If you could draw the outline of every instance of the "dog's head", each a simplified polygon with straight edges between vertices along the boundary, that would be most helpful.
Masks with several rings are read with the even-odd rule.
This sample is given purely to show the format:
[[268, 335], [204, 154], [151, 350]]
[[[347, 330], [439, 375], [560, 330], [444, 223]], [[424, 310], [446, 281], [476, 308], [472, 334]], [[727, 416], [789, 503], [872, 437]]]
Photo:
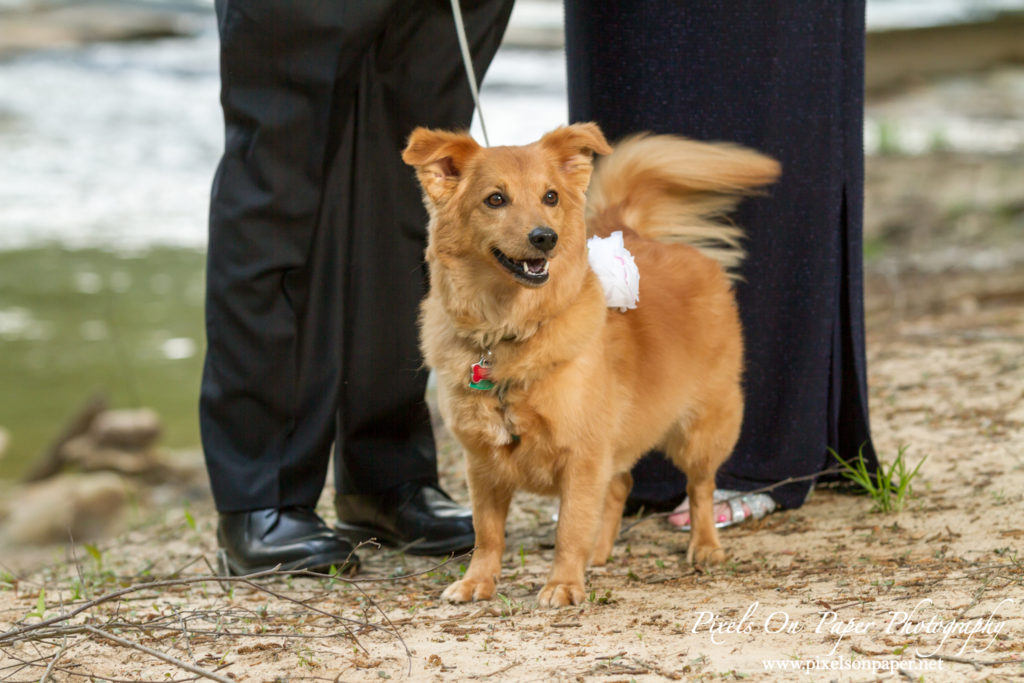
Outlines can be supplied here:
[[445, 262], [457, 261], [472, 268], [477, 286], [492, 288], [538, 288], [586, 262], [584, 213], [585, 193], [591, 174], [594, 153], [607, 154], [612, 150], [596, 124], [586, 123], [562, 127], [527, 146], [483, 148], [465, 134], [419, 128], [412, 133], [402, 159], [415, 168], [431, 218], [428, 258]]

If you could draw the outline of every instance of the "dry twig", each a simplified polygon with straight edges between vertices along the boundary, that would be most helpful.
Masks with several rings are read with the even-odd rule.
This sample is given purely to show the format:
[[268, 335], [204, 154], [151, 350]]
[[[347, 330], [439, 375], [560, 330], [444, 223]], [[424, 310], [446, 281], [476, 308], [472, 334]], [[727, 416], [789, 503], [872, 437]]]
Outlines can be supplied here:
[[982, 666], [999, 666], [1007, 664], [1020, 664], [1019, 660], [1013, 660], [1009, 659], [1001, 660], [975, 660], [968, 658], [954, 655], [940, 654], [939, 653], [926, 655], [918, 654], [916, 656], [921, 659], [938, 659], [972, 665], [976, 670], [980, 671]]
[[98, 637], [112, 641], [120, 645], [134, 649], [154, 657], [202, 677], [222, 683], [235, 683], [230, 679], [219, 675], [215, 673], [190, 664], [165, 653], [119, 637], [97, 628], [86, 625], [85, 629]]
[[[411, 672], [412, 654], [398, 630], [397, 625], [360, 584], [402, 581], [431, 573], [464, 555], [459, 555], [420, 572], [390, 578], [349, 579], [310, 571], [283, 572], [279, 568], [237, 577], [210, 575], [179, 578], [181, 571], [206, 557], [197, 557], [173, 573], [174, 578], [151, 581], [135, 584], [86, 601], [70, 610], [61, 613], [33, 624], [24, 624], [0, 634], [0, 648], [23, 641], [46, 642], [62, 637], [58, 651], [52, 656], [42, 657], [36, 662], [26, 662], [16, 657], [22, 666], [43, 666], [42, 662], [48, 660], [42, 679], [47, 680], [54, 671], [76, 675], [83, 675], [56, 665], [66, 650], [90, 639], [104, 639], [151, 655], [198, 676], [220, 681], [228, 680], [216, 674], [144, 645], [110, 633], [111, 628], [149, 632], [157, 630], [184, 634], [187, 647], [193, 636], [262, 637], [297, 638], [308, 637], [324, 638], [345, 636], [364, 651], [368, 652], [352, 630], [352, 625], [382, 631], [395, 638], [402, 644]], [[230, 593], [229, 584], [241, 584], [283, 602], [295, 604], [303, 609], [331, 619], [342, 624], [344, 631], [321, 635], [235, 632], [222, 629], [219, 623], [224, 614], [201, 611], [177, 612], [172, 617], [177, 625], [164, 619], [153, 619], [140, 623], [117, 618], [108, 621], [101, 627], [90, 624], [71, 624], [67, 622], [102, 605], [116, 601], [118, 607], [123, 601], [146, 599], [133, 593], [179, 588], [201, 583], [217, 583]], [[300, 599], [259, 584], [254, 580], [280, 576], [294, 576], [339, 581], [357, 589], [368, 605], [382, 617], [383, 624], [357, 620], [330, 613], [309, 603], [314, 598]], [[209, 619], [212, 614], [216, 614], [218, 624], [216, 629], [199, 629], [186, 625], [186, 619]], [[69, 644], [68, 636], [89, 634]]]

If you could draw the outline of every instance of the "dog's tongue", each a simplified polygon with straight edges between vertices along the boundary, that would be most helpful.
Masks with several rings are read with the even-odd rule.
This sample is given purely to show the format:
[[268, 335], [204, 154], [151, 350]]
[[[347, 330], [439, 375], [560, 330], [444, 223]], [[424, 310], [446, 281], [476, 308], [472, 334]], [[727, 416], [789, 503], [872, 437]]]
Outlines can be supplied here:
[[530, 273], [538, 274], [543, 272], [547, 262], [546, 259], [529, 259], [525, 262]]

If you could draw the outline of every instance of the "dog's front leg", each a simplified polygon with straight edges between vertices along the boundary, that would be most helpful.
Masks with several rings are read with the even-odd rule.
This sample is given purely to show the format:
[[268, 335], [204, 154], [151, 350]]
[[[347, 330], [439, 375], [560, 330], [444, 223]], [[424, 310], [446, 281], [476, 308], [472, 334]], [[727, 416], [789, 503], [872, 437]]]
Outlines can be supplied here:
[[605, 494], [608, 488], [610, 478], [603, 467], [595, 467], [593, 459], [587, 457], [579, 466], [567, 470], [563, 475], [561, 485], [562, 493], [556, 537], [556, 547], [554, 563], [547, 583], [538, 596], [540, 607], [556, 607], [580, 604], [585, 597], [584, 578], [586, 564], [593, 550], [602, 515]]
[[610, 557], [621, 526], [624, 505], [633, 484], [633, 480], [630, 472], [622, 472], [613, 477], [609, 484], [602, 515], [601, 525], [590, 562], [591, 566], [604, 566]]
[[493, 478], [485, 475], [480, 469], [487, 465], [473, 464], [477, 456], [470, 455], [467, 477], [469, 483], [475, 535], [475, 549], [469, 566], [464, 577], [448, 586], [442, 594], [442, 598], [451, 602], [464, 602], [490, 599], [494, 597], [501, 566], [501, 560], [505, 545], [505, 525], [513, 490], [493, 483]]

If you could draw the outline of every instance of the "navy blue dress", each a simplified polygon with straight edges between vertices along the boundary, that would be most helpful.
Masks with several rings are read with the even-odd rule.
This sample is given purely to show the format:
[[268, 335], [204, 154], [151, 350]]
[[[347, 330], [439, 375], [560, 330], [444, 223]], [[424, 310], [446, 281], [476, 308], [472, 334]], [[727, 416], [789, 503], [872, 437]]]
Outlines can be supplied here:
[[[689, 3], [678, 0], [565, 0], [571, 121], [595, 120], [612, 140], [639, 131], [678, 134], [698, 139], [736, 141], [781, 160], [783, 177], [765, 196], [745, 201], [734, 219], [748, 231], [748, 256], [737, 291], [746, 340], [745, 416], [739, 444], [718, 475], [718, 487], [750, 491], [790, 477], [813, 475], [833, 465], [828, 447], [849, 459], [861, 449], [872, 464], [875, 458], [869, 435], [864, 334], [862, 257], [864, 0], [836, 2], [740, 0]], [[664, 458], [649, 455], [635, 469], [634, 501], [672, 505], [683, 497], [685, 480]], [[776, 488], [771, 494], [783, 507], [796, 507], [803, 503], [813, 482], [803, 481]]]

